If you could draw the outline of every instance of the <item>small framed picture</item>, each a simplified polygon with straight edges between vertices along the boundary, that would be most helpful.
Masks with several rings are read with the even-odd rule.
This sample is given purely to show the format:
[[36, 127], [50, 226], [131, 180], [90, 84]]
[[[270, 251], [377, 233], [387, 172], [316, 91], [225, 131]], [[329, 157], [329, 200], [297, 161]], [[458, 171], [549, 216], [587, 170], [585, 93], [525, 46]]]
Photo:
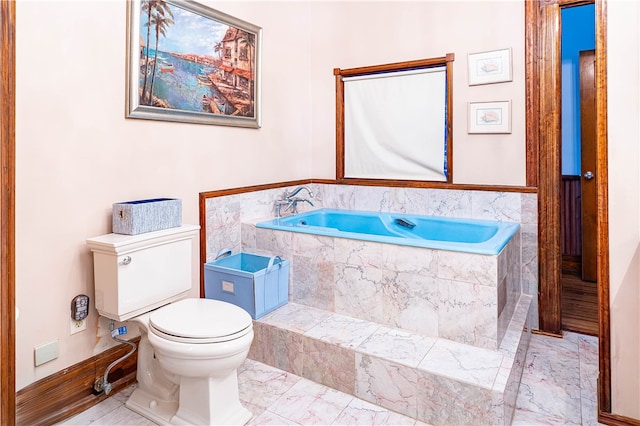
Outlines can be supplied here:
[[470, 86], [486, 84], [512, 81], [512, 74], [511, 48], [484, 52], [468, 54], [468, 77]]
[[511, 133], [511, 100], [506, 101], [486, 102], [470, 102], [468, 105], [468, 133], [473, 134], [500, 134]]

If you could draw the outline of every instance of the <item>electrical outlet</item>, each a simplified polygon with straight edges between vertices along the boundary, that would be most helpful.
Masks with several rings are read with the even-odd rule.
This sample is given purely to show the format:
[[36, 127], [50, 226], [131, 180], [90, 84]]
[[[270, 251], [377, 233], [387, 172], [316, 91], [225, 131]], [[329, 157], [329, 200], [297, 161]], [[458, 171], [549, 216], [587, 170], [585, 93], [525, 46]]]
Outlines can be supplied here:
[[72, 335], [84, 330], [86, 330], [86, 318], [82, 320], [78, 320], [70, 319], [70, 334]]

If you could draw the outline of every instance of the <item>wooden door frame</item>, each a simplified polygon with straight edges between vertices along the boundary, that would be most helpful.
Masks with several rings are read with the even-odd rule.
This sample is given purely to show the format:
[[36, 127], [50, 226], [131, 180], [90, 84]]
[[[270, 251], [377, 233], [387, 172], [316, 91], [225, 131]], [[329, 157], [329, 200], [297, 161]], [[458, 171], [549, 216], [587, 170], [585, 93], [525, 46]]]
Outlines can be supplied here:
[[1, 66], [0, 89], [0, 167], [0, 257], [1, 269], [0, 278], [0, 425], [15, 425], [15, 254], [15, 103], [15, 1], [0, 1], [0, 60]]
[[561, 265], [560, 230], [561, 116], [561, 8], [595, 3], [596, 17], [596, 63], [595, 76], [596, 82], [597, 158], [596, 174], [597, 178], [598, 242], [597, 268], [599, 323], [599, 359], [598, 402], [599, 418], [611, 418], [611, 390], [609, 300], [609, 263], [607, 117], [606, 8], [606, 0], [538, 0], [525, 2], [526, 117], [527, 171], [527, 186], [538, 186], [539, 302], [539, 330], [544, 333], [561, 336]]

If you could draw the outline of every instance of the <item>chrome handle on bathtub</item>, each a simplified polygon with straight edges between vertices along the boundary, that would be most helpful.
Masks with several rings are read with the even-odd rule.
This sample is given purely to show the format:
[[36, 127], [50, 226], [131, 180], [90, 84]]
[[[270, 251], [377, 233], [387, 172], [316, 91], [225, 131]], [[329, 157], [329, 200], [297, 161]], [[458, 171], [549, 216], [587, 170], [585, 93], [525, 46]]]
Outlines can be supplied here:
[[122, 265], [128, 265], [130, 264], [132, 260], [130, 256], [125, 256], [119, 264]]

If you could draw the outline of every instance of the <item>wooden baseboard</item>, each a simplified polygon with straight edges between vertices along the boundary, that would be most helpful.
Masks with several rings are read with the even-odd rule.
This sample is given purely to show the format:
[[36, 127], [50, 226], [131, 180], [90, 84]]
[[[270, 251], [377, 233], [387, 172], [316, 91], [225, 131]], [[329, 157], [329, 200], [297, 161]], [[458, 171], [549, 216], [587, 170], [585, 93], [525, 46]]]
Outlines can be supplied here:
[[[59, 422], [83, 411], [109, 397], [102, 392], [96, 393], [93, 388], [96, 377], [103, 376], [108, 365], [131, 351], [131, 346], [124, 344], [115, 347], [31, 384], [16, 393], [16, 424], [31, 425], [49, 425]], [[111, 395], [136, 382], [137, 350], [136, 352], [112, 368], [107, 379], [112, 385]], [[138, 345], [140, 337], [130, 340]]]
[[559, 338], [563, 338], [563, 334], [561, 333], [554, 333], [538, 330], [540, 329], [532, 329], [532, 334], [534, 334], [552, 337]]
[[609, 425], [620, 426], [640, 426], [640, 419], [635, 419], [615, 414], [600, 411], [598, 414], [598, 422]]

